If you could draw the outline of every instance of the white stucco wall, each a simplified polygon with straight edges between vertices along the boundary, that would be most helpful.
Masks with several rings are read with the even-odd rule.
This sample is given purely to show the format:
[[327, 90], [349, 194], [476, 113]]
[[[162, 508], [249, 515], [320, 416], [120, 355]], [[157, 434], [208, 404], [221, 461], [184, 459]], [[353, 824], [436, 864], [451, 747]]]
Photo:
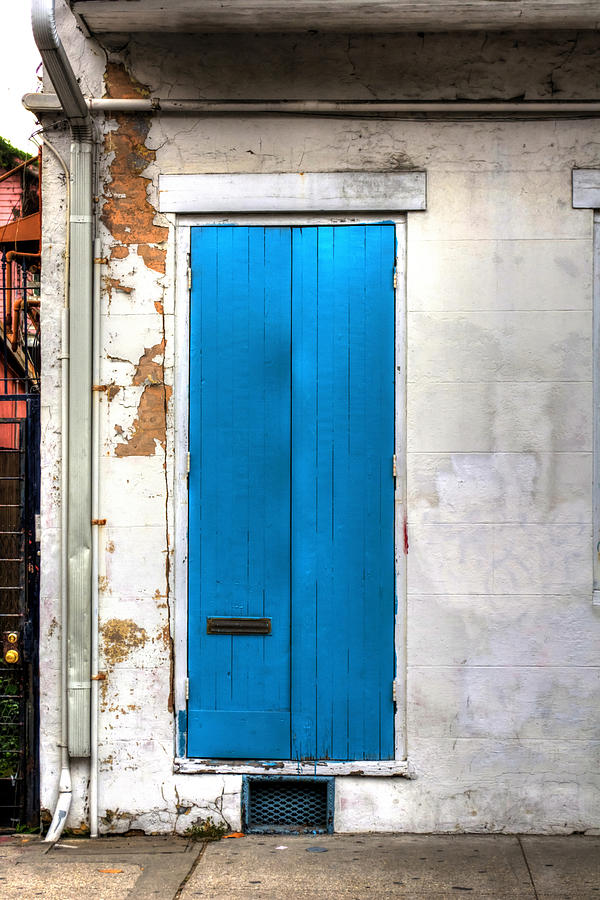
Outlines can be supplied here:
[[[571, 832], [600, 828], [599, 609], [592, 607], [591, 485], [592, 413], [591, 371], [592, 211], [571, 209], [571, 169], [600, 166], [598, 120], [460, 121], [287, 118], [195, 118], [165, 116], [133, 122], [148, 201], [156, 208], [158, 173], [427, 170], [428, 211], [407, 215], [408, 479], [408, 629], [404, 655], [408, 680], [407, 735], [413, 779], [345, 777], [336, 780], [336, 830]], [[149, 211], [140, 243], [135, 242], [136, 221], [121, 222], [119, 234], [99, 223], [105, 267], [102, 314], [101, 400], [101, 516], [108, 520], [102, 534], [100, 611], [101, 627], [100, 804], [103, 830], [183, 831], [196, 817], [221, 816], [238, 828], [240, 775], [173, 775], [174, 725], [170, 704], [175, 607], [185, 602], [174, 580], [176, 557], [173, 496], [175, 300], [173, 222]], [[138, 39], [110, 56], [155, 96], [511, 98], [590, 97], [598, 95], [600, 49], [593, 35], [530, 36], [497, 35], [340, 37], [333, 35], [168, 39], [166, 48]], [[59, 302], [43, 303], [43, 508], [41, 653], [42, 727], [42, 807], [54, 808], [58, 776], [58, 483], [60, 438], [58, 334]], [[64, 191], [55, 161], [45, 154], [43, 298], [61, 297]], [[128, 177], [114, 167], [133, 125], [122, 120], [98, 120], [99, 131], [117, 138], [99, 157], [99, 209], [126, 202]], [[60, 23], [66, 46], [91, 95], [103, 94], [104, 54], [85, 42], [67, 17]], [[87, 763], [78, 762], [71, 827], [86, 821]], [[165, 432], [159, 404], [143, 406], [159, 391], [168, 405]], [[66, 152], [69, 144], [60, 130], [53, 141]]]

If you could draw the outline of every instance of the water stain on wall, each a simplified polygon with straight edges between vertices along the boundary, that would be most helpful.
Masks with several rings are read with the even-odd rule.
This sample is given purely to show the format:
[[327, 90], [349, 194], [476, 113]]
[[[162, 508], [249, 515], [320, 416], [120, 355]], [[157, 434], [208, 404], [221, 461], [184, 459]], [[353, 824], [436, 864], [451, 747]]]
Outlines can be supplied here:
[[134, 649], [142, 648], [147, 640], [147, 633], [145, 629], [137, 625], [133, 620], [112, 618], [106, 621], [101, 627], [104, 655], [108, 663], [113, 665], [124, 661]]

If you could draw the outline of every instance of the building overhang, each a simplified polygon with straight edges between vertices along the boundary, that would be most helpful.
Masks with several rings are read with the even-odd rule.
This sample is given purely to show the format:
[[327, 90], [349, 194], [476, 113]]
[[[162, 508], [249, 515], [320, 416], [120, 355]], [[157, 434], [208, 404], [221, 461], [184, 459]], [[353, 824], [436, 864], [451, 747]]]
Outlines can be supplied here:
[[307, 31], [370, 32], [500, 30], [527, 29], [600, 29], [600, 9], [596, 0], [296, 0], [292, 4], [275, 0], [70, 0], [72, 11], [91, 33], [150, 32], [298, 32]]
[[41, 237], [41, 214], [37, 212], [28, 216], [14, 220], [0, 227], [0, 244], [11, 244], [23, 242], [40, 241]]

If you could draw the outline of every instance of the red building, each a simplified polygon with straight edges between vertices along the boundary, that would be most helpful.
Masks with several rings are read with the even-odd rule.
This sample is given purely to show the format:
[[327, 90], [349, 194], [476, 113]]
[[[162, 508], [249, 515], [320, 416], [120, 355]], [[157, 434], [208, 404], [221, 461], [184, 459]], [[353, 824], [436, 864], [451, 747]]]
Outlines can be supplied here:
[[31, 818], [37, 804], [37, 709], [36, 676], [39, 546], [36, 542], [35, 518], [39, 508], [39, 331], [40, 228], [39, 157], [28, 158], [0, 138], [0, 828], [12, 827]]
[[38, 387], [37, 380], [39, 349], [39, 287], [41, 216], [39, 190], [39, 157], [28, 158], [0, 138], [0, 399], [0, 417], [0, 448], [15, 447], [16, 426], [1, 421], [7, 418], [21, 418], [25, 415], [24, 404], [15, 398]]

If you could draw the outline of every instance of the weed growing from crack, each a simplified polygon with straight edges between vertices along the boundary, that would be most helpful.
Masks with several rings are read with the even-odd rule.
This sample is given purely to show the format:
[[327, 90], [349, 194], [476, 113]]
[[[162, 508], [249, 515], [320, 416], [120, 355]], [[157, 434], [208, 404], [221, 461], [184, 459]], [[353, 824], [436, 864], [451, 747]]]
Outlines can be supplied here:
[[184, 835], [192, 840], [211, 841], [216, 841], [221, 839], [229, 830], [227, 826], [223, 823], [215, 823], [211, 816], [204, 819], [199, 819], [185, 830]]

